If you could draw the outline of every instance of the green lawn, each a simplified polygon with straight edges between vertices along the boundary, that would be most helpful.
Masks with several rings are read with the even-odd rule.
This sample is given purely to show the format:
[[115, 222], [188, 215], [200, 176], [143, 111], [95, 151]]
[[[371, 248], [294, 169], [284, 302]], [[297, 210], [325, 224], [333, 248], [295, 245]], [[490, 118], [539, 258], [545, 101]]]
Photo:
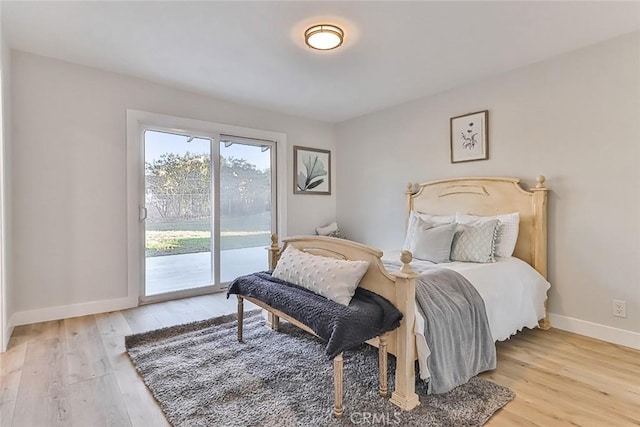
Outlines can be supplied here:
[[[146, 257], [158, 256], [203, 252], [210, 251], [210, 220], [159, 221], [148, 221], [146, 235]], [[221, 233], [220, 244], [222, 250], [261, 246], [266, 246], [270, 244], [270, 212], [255, 215], [221, 218]]]

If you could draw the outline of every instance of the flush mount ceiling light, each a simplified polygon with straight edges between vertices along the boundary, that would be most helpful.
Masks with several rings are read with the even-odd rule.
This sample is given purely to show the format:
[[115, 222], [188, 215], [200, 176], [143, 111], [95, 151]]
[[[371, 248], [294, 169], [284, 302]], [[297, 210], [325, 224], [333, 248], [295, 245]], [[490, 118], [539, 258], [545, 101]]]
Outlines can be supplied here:
[[311, 48], [319, 50], [329, 50], [334, 49], [342, 45], [344, 37], [344, 33], [342, 29], [334, 25], [326, 24], [322, 24], [320, 25], [315, 25], [309, 28], [305, 32], [305, 43]]

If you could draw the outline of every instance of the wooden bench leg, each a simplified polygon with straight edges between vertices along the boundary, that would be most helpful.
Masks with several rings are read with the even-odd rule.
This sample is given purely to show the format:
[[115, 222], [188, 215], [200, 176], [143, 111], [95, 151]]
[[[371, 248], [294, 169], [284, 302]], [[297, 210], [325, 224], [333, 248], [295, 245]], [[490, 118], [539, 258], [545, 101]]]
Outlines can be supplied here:
[[271, 328], [273, 330], [277, 332], [280, 330], [279, 316], [276, 315], [268, 311], [267, 316], [267, 326]]
[[385, 333], [379, 337], [379, 392], [381, 397], [387, 397], [388, 393], [387, 378], [387, 341], [388, 335]]
[[344, 411], [343, 406], [343, 353], [339, 353], [334, 359], [334, 416], [338, 418], [342, 417]]
[[238, 337], [237, 337], [239, 342], [243, 342], [243, 302], [244, 298], [242, 296], [238, 295], [237, 296], [237, 318], [238, 328], [237, 333]]

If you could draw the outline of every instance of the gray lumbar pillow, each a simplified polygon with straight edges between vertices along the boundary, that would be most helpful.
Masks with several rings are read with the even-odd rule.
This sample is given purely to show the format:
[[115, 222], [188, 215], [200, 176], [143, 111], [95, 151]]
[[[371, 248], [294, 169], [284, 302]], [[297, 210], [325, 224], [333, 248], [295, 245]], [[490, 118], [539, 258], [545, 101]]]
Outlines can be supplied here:
[[495, 248], [499, 225], [499, 220], [492, 220], [484, 223], [471, 226], [469, 225], [458, 224], [458, 228], [453, 239], [451, 254], [451, 260], [456, 261], [473, 262], [484, 263], [495, 262]]
[[414, 237], [411, 243], [410, 250], [416, 259], [425, 260], [436, 263], [449, 262], [453, 237], [456, 231], [456, 223], [434, 226], [424, 222], [415, 228], [415, 232]]

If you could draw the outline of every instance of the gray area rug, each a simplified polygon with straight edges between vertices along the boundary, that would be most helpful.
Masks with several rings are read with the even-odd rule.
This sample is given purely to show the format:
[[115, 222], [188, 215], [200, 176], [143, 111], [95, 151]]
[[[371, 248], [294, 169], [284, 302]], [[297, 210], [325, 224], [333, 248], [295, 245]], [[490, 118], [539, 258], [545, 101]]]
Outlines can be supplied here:
[[[129, 356], [171, 423], [176, 426], [306, 426], [381, 425], [416, 426], [481, 426], [498, 410], [516, 396], [511, 390], [477, 377], [446, 394], [427, 396], [422, 386], [417, 387], [421, 405], [409, 412], [402, 411], [378, 395], [377, 350], [367, 345], [344, 353], [344, 414], [341, 420], [333, 419], [333, 364], [324, 355], [324, 343], [307, 333], [282, 321], [280, 334], [267, 329], [258, 311], [245, 313], [244, 343], [237, 343], [235, 314], [125, 337], [125, 343]], [[393, 391], [394, 379], [393, 358], [390, 354], [389, 389]]]

